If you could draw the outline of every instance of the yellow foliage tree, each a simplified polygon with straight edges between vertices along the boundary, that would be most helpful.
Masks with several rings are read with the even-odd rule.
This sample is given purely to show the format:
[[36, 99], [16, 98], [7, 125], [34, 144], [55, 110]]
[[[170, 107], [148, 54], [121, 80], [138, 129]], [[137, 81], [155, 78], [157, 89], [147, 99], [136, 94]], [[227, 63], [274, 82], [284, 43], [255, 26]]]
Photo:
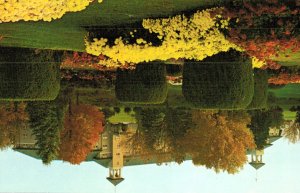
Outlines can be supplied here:
[[[7, 0], [0, 2], [0, 23], [5, 22], [14, 22], [22, 20], [27, 21], [39, 21], [37, 20], [49, 21], [60, 18], [67, 12], [75, 12], [83, 10], [94, 0], [35, 0]], [[99, 0], [99, 4], [103, 1]]]
[[288, 125], [286, 127], [283, 131], [283, 135], [286, 139], [290, 140], [288, 141], [294, 144], [300, 141], [300, 124], [298, 122], [294, 121], [292, 122]]
[[236, 112], [216, 112], [195, 110], [193, 113], [193, 121], [196, 125], [194, 129], [190, 129], [182, 140], [182, 146], [185, 147], [185, 152], [192, 156], [194, 165], [203, 165], [209, 168], [213, 168], [216, 172], [223, 171], [233, 174], [239, 171], [247, 161], [246, 150], [255, 148], [255, 145], [253, 135], [246, 125], [250, 123], [250, 118], [246, 113]]
[[[127, 63], [131, 63], [136, 64], [142, 62], [147, 62], [157, 60], [179, 59], [180, 58], [200, 60], [218, 53], [222, 51], [227, 51], [231, 48], [240, 50], [237, 46], [227, 41], [224, 35], [218, 30], [221, 29], [227, 28], [229, 20], [223, 19], [218, 15], [211, 17], [211, 12], [215, 9], [206, 9], [208, 10], [199, 11], [189, 18], [183, 15], [178, 15], [172, 18], [158, 19], [144, 19], [142, 24], [144, 28], [150, 32], [156, 34], [157, 38], [161, 40], [161, 45], [157, 46], [153, 46], [152, 43], [140, 38], [133, 44], [129, 44], [121, 37], [117, 38], [112, 46], [108, 45], [108, 39], [102, 38], [99, 39], [95, 38], [91, 41], [86, 40], [86, 49], [87, 53], [98, 56], [101, 54], [105, 55], [116, 63], [109, 62], [114, 65], [116, 64], [123, 65]], [[135, 31], [130, 33], [134, 36]]]

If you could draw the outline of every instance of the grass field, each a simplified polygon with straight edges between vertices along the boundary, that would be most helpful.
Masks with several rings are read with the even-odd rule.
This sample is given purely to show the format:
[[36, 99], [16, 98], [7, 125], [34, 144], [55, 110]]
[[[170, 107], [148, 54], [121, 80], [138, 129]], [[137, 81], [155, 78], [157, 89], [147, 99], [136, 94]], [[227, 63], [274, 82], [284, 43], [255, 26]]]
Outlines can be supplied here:
[[100, 28], [140, 21], [145, 18], [167, 17], [190, 10], [210, 6], [220, 1], [218, 0], [149, 0], [145, 1], [141, 0], [132, 0], [128, 1], [120, 0], [105, 0], [100, 4], [96, 1], [89, 6], [84, 11], [73, 13], [68, 13], [61, 19], [50, 22], [45, 22], [41, 21], [35, 22], [27, 22], [5, 23], [0, 24], [0, 35], [4, 35], [4, 39], [0, 42], [0, 46], [26, 47], [35, 48], [45, 48], [57, 50], [64, 50], [85, 51], [84, 38], [87, 32], [84, 29], [85, 26], [98, 26]]
[[284, 111], [283, 113], [284, 115], [285, 120], [294, 120], [296, 116], [296, 112], [291, 112], [289, 109], [293, 106], [299, 106], [300, 104], [300, 84], [289, 84], [284, 87], [279, 89], [269, 89], [269, 92], [272, 92], [277, 97], [276, 104], [277, 105], [281, 107]]
[[123, 110], [125, 109], [123, 106], [121, 109], [120, 107], [120, 112], [116, 114], [109, 118], [109, 122], [114, 123], [121, 123], [123, 122], [136, 123], [136, 120], [134, 111], [129, 112], [131, 113], [127, 113]]
[[296, 98], [300, 99], [300, 84], [289, 84], [284, 87], [279, 89], [269, 89], [270, 92], [274, 93], [276, 97], [281, 98]]
[[[85, 51], [84, 38], [87, 33], [84, 28], [90, 26], [97, 26], [99, 29], [117, 25], [137, 22], [147, 18], [152, 18], [167, 17], [186, 12], [216, 5], [222, 5], [222, 0], [146, 0], [132, 0], [128, 1], [120, 0], [105, 0], [100, 4], [96, 1], [92, 3], [84, 10], [80, 12], [68, 13], [60, 19], [49, 22], [37, 21], [39, 22], [27, 22], [5, 23], [0, 23], [0, 35], [4, 36], [4, 39], [0, 41], [0, 46], [24, 47], [35, 48], [59, 50]], [[275, 60], [282, 65], [288, 66], [295, 65], [299, 65], [300, 57], [300, 52], [286, 58], [283, 53], [277, 58]]]
[[[298, 66], [296, 65], [300, 66], [300, 52], [292, 53], [288, 52], [285, 54], [286, 53], [282, 53], [277, 57], [272, 58], [280, 64], [280, 65], [287, 66]], [[289, 55], [289, 57], [286, 57], [286, 54]]]

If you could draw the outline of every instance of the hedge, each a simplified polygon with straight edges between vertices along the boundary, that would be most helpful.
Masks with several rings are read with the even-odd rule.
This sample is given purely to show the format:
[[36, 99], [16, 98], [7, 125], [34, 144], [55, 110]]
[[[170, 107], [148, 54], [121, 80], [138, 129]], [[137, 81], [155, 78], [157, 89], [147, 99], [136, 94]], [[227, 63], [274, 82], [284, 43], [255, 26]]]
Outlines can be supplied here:
[[60, 83], [59, 58], [58, 54], [51, 51], [46, 50], [40, 51], [42, 50], [36, 51], [31, 49], [17, 48], [8, 48], [0, 47], [0, 100], [26, 101], [43, 100], [54, 100], [57, 96], [59, 92], [60, 88]]
[[123, 102], [135, 103], [142, 104], [159, 104], [164, 102], [167, 96], [166, 68], [164, 64], [156, 63], [142, 63], [137, 65], [135, 70], [124, 70], [118, 69], [117, 71], [116, 86], [115, 90], [117, 99]]
[[248, 109], [262, 109], [267, 108], [268, 92], [268, 73], [264, 70], [259, 69], [255, 69], [254, 72], [254, 95], [252, 99], [252, 101], [248, 107]]
[[250, 103], [252, 99], [254, 91], [254, 86], [252, 65], [250, 59], [239, 52], [232, 50], [226, 52], [222, 52], [216, 55], [207, 58], [199, 62], [189, 62], [185, 63], [183, 71], [183, 94], [187, 101], [193, 103], [197, 108], [208, 109], [245, 109]]

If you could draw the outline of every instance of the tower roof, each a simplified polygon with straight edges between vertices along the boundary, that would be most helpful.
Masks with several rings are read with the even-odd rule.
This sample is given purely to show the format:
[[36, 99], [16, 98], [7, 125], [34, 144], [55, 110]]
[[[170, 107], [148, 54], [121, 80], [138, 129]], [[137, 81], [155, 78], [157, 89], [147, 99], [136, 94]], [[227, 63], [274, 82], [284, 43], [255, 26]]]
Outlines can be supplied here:
[[111, 182], [114, 186], [116, 186], [124, 180], [124, 178], [112, 179], [114, 178], [107, 177], [107, 180]]
[[251, 162], [249, 164], [257, 170], [261, 168], [261, 167], [265, 165], [265, 163], [261, 163]]

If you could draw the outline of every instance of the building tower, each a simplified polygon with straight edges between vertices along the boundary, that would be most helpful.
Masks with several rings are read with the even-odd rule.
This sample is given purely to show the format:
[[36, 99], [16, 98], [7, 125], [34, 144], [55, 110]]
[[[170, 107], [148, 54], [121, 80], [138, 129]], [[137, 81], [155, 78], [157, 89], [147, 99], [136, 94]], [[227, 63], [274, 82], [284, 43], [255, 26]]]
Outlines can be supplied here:
[[251, 150], [251, 162], [249, 164], [257, 170], [261, 168], [261, 167], [265, 165], [265, 163], [263, 163], [262, 157], [264, 153], [264, 150], [263, 149], [259, 150], [260, 149], [254, 149], [256, 150]]
[[112, 139], [112, 159], [111, 163], [109, 167], [109, 177], [107, 177], [107, 180], [111, 182], [114, 186], [116, 186], [124, 180], [124, 178], [122, 178], [121, 171], [123, 167], [123, 157], [122, 140], [122, 136], [118, 134], [113, 134]]

